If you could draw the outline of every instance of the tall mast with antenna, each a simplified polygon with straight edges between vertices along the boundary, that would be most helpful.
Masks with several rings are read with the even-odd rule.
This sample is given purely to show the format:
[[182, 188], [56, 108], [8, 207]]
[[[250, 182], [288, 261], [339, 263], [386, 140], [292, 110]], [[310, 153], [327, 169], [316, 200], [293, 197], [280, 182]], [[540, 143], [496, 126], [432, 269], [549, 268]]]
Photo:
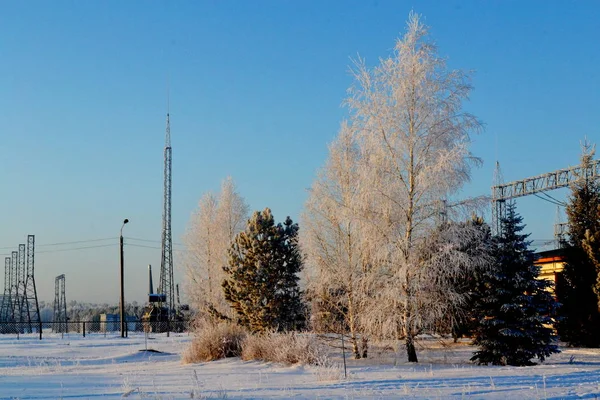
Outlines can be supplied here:
[[165, 294], [165, 301], [163, 305], [168, 311], [168, 315], [169, 319], [173, 319], [175, 306], [174, 295], [173, 260], [172, 244], [171, 221], [171, 209], [172, 179], [171, 175], [172, 169], [172, 154], [170, 128], [169, 96], [167, 91], [167, 105], [166, 128], [166, 133], [164, 153], [164, 183], [163, 204], [161, 260], [160, 278], [159, 285], [159, 293]]

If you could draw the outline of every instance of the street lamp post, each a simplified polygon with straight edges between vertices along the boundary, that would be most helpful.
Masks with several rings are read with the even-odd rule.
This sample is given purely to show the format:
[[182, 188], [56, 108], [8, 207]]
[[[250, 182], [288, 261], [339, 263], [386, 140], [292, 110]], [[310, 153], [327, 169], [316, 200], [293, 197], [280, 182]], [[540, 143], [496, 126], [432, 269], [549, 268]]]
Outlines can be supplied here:
[[123, 233], [123, 228], [129, 221], [128, 219], [124, 219], [123, 224], [120, 231], [120, 325], [121, 337], [124, 338], [125, 336], [125, 313], [124, 290], [124, 241], [122, 231]]

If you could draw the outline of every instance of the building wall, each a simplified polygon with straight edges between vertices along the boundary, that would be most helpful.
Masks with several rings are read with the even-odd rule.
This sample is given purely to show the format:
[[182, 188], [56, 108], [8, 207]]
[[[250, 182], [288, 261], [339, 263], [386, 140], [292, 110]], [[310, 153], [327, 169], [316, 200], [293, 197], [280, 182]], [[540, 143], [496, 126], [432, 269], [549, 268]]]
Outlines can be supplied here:
[[[556, 275], [564, 269], [565, 262], [563, 256], [558, 254], [553, 255], [543, 255], [534, 263], [541, 267], [539, 279], [546, 279], [552, 281], [555, 285], [556, 281]], [[550, 291], [554, 292], [553, 287]]]

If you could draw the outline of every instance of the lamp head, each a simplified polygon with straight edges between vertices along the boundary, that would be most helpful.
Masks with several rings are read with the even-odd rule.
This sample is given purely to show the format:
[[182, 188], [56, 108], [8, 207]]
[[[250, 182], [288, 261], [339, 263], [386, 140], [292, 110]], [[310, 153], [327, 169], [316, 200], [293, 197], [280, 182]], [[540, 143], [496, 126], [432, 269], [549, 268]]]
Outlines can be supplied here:
[[128, 219], [124, 219], [123, 224], [126, 224], [130, 221]]

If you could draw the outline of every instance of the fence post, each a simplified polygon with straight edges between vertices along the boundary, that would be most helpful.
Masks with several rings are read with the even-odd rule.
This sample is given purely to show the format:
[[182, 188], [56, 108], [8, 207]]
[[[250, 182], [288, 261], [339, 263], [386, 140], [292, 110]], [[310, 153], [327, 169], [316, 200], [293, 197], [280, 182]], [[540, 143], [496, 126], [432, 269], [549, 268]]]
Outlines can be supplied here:
[[83, 321], [82, 329], [83, 331], [83, 337], [87, 336], [86, 335], [85, 326], [85, 321]]
[[42, 323], [40, 319], [39, 326], [39, 340], [42, 340]]

